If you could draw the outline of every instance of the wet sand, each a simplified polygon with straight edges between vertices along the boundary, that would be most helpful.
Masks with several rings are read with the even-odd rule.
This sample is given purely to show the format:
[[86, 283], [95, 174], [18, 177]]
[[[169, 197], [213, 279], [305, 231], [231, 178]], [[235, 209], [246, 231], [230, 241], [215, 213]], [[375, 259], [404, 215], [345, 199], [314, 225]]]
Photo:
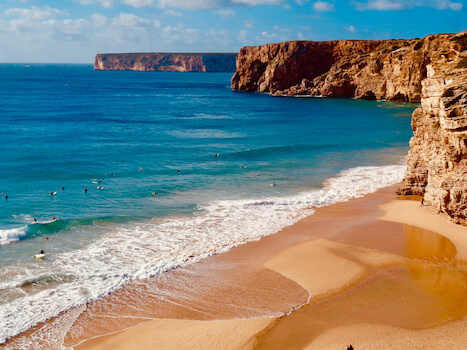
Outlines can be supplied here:
[[[275, 349], [345, 349], [351, 344], [356, 349], [422, 349], [430, 347], [457, 349], [465, 348], [467, 304], [467, 270], [464, 262], [467, 255], [467, 228], [455, 225], [421, 207], [419, 202], [396, 200], [393, 186], [364, 197], [318, 209], [316, 213], [274, 235], [252, 242], [186, 267], [174, 270], [149, 280], [135, 281], [109, 296], [76, 311], [77, 315], [68, 323], [62, 321], [72, 313], [66, 313], [48, 323], [67, 324], [62, 331], [65, 346], [73, 346], [75, 350], [96, 349]], [[33, 337], [41, 328], [37, 327], [24, 337]], [[10, 342], [20, 344], [21, 336]]]

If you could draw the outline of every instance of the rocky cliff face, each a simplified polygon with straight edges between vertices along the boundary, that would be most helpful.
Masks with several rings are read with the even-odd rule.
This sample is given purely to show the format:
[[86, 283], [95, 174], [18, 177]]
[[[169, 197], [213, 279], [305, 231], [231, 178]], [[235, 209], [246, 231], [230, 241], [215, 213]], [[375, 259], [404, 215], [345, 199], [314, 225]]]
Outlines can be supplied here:
[[410, 150], [406, 159], [408, 167], [403, 184], [399, 190], [400, 194], [414, 194], [424, 196], [424, 204], [436, 211], [445, 213], [458, 223], [467, 224], [467, 31], [457, 34], [431, 35], [422, 39], [379, 41], [343, 41], [315, 43], [309, 42], [294, 42], [242, 48], [237, 59], [237, 70], [232, 80], [232, 86], [234, 90], [255, 91], [289, 95], [314, 95], [414, 102], [420, 102], [421, 106], [414, 111], [412, 119], [413, 137], [410, 142]]
[[465, 44], [458, 47], [457, 57], [449, 61], [442, 58], [427, 65], [427, 78], [422, 81], [422, 92], [421, 105], [412, 115], [412, 126], [414, 135], [410, 143], [411, 148], [406, 159], [408, 167], [403, 185], [400, 189], [401, 194], [415, 194], [424, 196], [424, 204], [430, 206], [437, 212], [447, 213], [455, 222], [466, 224], [467, 220], [467, 31], [456, 38], [464, 38]]
[[124, 53], [122, 54], [99, 54], [95, 56], [94, 70], [122, 70], [145, 71], [164, 71], [187, 72], [235, 72], [235, 62], [237, 54], [214, 54], [210, 53], [190, 54], [162, 53]]

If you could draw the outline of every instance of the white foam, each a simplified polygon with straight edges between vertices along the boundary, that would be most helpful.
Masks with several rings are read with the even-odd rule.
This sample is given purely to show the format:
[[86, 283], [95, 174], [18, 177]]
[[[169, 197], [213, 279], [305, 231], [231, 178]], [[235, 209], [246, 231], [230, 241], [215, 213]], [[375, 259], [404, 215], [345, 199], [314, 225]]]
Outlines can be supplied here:
[[201, 206], [196, 214], [190, 217], [174, 217], [143, 223], [120, 225], [115, 224], [106, 226], [104, 235], [81, 250], [58, 254], [44, 264], [37, 264], [21, 271], [15, 278], [17, 284], [0, 284], [0, 288], [12, 288], [17, 285], [18, 278], [22, 281], [51, 272], [75, 277], [52, 288], [18, 298], [9, 303], [0, 305], [0, 342], [58, 314], [63, 311], [99, 298], [115, 290], [131, 279], [147, 278], [171, 269], [198, 261], [214, 254], [226, 251], [235, 246], [272, 234], [312, 213], [314, 208], [328, 205], [373, 192], [381, 188], [402, 181], [405, 169], [404, 164], [395, 166], [361, 167], [343, 171], [339, 176], [329, 179], [325, 188], [299, 193], [293, 196], [252, 199], [214, 201]]
[[17, 228], [2, 230], [0, 230], [0, 245], [3, 245], [8, 244], [14, 241], [18, 241], [21, 237], [23, 237], [27, 234], [28, 230], [28, 226], [26, 225], [21, 227]]

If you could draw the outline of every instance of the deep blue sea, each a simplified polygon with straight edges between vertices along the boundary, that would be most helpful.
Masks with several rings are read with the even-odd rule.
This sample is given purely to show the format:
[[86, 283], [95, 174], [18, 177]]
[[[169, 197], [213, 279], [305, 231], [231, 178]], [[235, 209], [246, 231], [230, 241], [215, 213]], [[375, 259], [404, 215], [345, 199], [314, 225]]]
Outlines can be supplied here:
[[[411, 135], [410, 118], [415, 105], [360, 100], [295, 97], [276, 97], [265, 94], [233, 92], [230, 86], [231, 73], [185, 73], [94, 71], [92, 65], [74, 65], [0, 64], [0, 342], [70, 308], [104, 296], [132, 279], [150, 277], [273, 233], [313, 212], [313, 208], [349, 199], [401, 181], [405, 169], [404, 160]], [[46, 254], [44, 259], [33, 258], [42, 248]]]

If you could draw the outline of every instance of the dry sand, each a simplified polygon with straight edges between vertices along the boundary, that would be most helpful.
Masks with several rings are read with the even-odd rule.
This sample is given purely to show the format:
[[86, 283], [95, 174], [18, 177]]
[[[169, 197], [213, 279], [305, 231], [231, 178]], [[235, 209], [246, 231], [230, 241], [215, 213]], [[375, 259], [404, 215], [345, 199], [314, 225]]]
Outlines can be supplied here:
[[[394, 186], [364, 197], [318, 209], [315, 214], [276, 234], [231, 250], [198, 263], [143, 283], [140, 287], [131, 287], [92, 305], [78, 319], [70, 331], [65, 344], [72, 345], [90, 338], [73, 348], [77, 350], [122, 349], [346, 349], [350, 344], [356, 349], [465, 349], [467, 342], [467, 276], [464, 261], [467, 256], [467, 228], [456, 225], [420, 206], [420, 202], [395, 200]], [[136, 318], [137, 322], [122, 325], [96, 321], [108, 317], [115, 320]], [[183, 282], [174, 294], [174, 282], [167, 284], [166, 294], [162, 292], [165, 278], [171, 281], [179, 279]], [[144, 311], [132, 304], [142, 300], [149, 303]], [[188, 282], [194, 293], [183, 294]], [[173, 297], [167, 305], [165, 298], [169, 294]], [[134, 326], [146, 319], [154, 320]], [[87, 331], [79, 334], [73, 328]], [[122, 327], [131, 327], [121, 332]]]

